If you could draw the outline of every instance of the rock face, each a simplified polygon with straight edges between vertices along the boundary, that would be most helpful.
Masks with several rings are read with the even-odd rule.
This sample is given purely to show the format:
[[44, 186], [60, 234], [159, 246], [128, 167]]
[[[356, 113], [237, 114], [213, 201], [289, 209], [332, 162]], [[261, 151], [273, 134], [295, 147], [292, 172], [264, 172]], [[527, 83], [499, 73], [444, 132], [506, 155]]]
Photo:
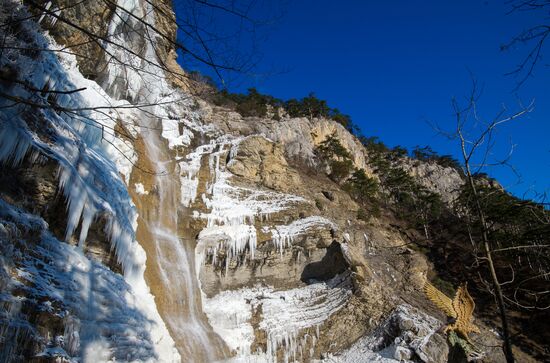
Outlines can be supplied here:
[[[2, 90], [23, 97], [34, 97], [46, 107], [30, 112], [22, 106], [0, 123], [0, 300], [0, 361], [39, 361], [248, 362], [446, 362], [449, 352], [445, 339], [438, 331], [445, 319], [430, 307], [420, 291], [430, 267], [425, 255], [408, 248], [404, 235], [387, 215], [357, 219], [359, 206], [344, 189], [316, 168], [315, 148], [331, 134], [352, 154], [354, 165], [370, 174], [367, 152], [355, 137], [331, 119], [284, 118], [280, 120], [247, 118], [200, 98], [179, 75], [184, 74], [175, 61], [173, 12], [169, 0], [130, 1], [80, 2], [60, 12], [65, 22], [53, 16], [71, 1], [35, 2], [46, 8], [40, 25], [33, 21], [11, 31], [5, 39], [18, 48], [31, 40], [45, 48], [56, 45], [42, 30], [47, 28], [57, 43], [73, 48], [86, 37], [69, 22], [116, 41], [118, 45], [89, 42], [81, 47], [92, 59], [66, 55], [11, 53], [0, 60], [14, 59], [18, 76], [34, 88], [87, 89], [58, 99], [59, 106], [81, 110], [115, 107], [107, 112], [84, 111], [72, 117], [56, 113], [47, 96], [30, 95], [21, 84], [0, 84]], [[431, 164], [403, 166], [429, 188], [450, 202], [461, 181], [458, 174]], [[0, 13], [2, 21], [11, 14], [28, 18], [27, 9], [15, 0], [4, 0]], [[485, 345], [496, 344], [494, 335], [485, 329], [479, 340]], [[156, 23], [157, 37], [147, 35], [142, 20]], [[110, 53], [132, 65], [109, 58]]]
[[[197, 237], [196, 261], [204, 261], [198, 274], [205, 297], [202, 304], [210, 322], [237, 359], [250, 356], [260, 359], [287, 361], [313, 361], [340, 352], [369, 332], [392, 330], [403, 337], [394, 344], [371, 346], [372, 357], [387, 357], [426, 362], [445, 362], [448, 352], [444, 337], [436, 333], [437, 320], [411, 307], [397, 309], [381, 329], [378, 322], [398, 304], [397, 296], [413, 295], [418, 300], [428, 267], [423, 256], [405, 248], [398, 233], [385, 223], [368, 224], [356, 219], [357, 206], [336, 184], [325, 177], [312, 176], [305, 170], [293, 166], [279, 144], [263, 136], [252, 135], [232, 138], [222, 137], [208, 143], [209, 147], [200, 146], [188, 155], [182, 164], [183, 180], [189, 184], [195, 177], [199, 187], [186, 203], [201, 212], [193, 214], [196, 224], [204, 223]], [[197, 168], [188, 167], [198, 153], [202, 159]]]
[[275, 143], [261, 136], [250, 136], [241, 141], [234, 151], [235, 155], [231, 160], [227, 167], [229, 172], [250, 182], [258, 184], [270, 189], [287, 192], [296, 187], [302, 185], [299, 174], [289, 166], [284, 156], [284, 151], [280, 144]]
[[415, 361], [427, 363], [446, 363], [449, 350], [444, 337], [435, 332], [439, 328], [440, 322], [433, 318], [408, 305], [398, 305], [374, 332], [361, 338], [348, 349], [341, 353], [325, 358], [321, 362], [355, 362], [359, 361], [386, 362], [408, 362]]
[[461, 188], [464, 184], [464, 180], [458, 171], [452, 168], [442, 166], [432, 162], [421, 162], [405, 159], [402, 164], [404, 169], [410, 173], [421, 184], [429, 190], [438, 194], [447, 205], [452, 205], [453, 201], [458, 197]]
[[251, 118], [244, 119], [238, 113], [203, 102], [201, 104], [205, 121], [214, 124], [224, 133], [238, 135], [245, 135], [261, 134], [283, 147], [285, 154], [292, 159], [296, 158], [304, 161], [310, 165], [315, 163], [314, 148], [329, 136], [335, 134], [345, 148], [349, 150], [353, 158], [355, 166], [369, 171], [370, 169], [367, 164], [366, 152], [360, 142], [341, 125], [331, 120], [325, 119], [290, 118], [286, 117], [280, 120]]
[[[95, 41], [93, 35], [104, 38], [108, 35], [109, 28], [105, 24], [109, 24], [116, 8], [116, 3], [108, 1], [86, 1], [75, 4], [70, 0], [58, 0], [52, 7], [52, 2], [42, 0], [28, 6], [30, 10], [37, 14], [45, 14], [41, 19], [41, 25], [51, 33], [60, 43], [68, 46], [69, 51], [74, 52], [77, 56], [80, 71], [85, 77], [95, 79], [106, 66], [107, 60], [104, 56], [104, 52], [99, 43]], [[69, 24], [76, 24], [83, 30], [81, 31]], [[57, 9], [65, 9], [58, 13]]]

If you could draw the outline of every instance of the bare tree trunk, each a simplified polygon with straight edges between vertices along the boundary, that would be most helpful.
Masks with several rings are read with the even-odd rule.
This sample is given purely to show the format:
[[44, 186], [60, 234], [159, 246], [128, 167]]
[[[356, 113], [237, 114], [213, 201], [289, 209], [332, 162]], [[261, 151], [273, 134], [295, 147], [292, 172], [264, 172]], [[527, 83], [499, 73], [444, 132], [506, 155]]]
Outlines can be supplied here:
[[[493, 138], [493, 133], [498, 126], [516, 119], [532, 111], [533, 107], [533, 102], [526, 107], [522, 107], [518, 112], [505, 116], [506, 109], [501, 110], [492, 121], [485, 123], [486, 126], [471, 140], [467, 140], [465, 133], [468, 131], [465, 129], [469, 117], [473, 117], [475, 121], [483, 123], [477, 114], [476, 101], [479, 96], [475, 79], [473, 79], [473, 88], [466, 107], [462, 108], [454, 98], [452, 104], [455, 112], [457, 125], [455, 133], [451, 134], [447, 134], [450, 138], [459, 140], [464, 163], [464, 169], [468, 185], [475, 203], [474, 207], [479, 219], [481, 226], [481, 235], [484, 258], [488, 263], [493, 289], [492, 293], [496, 300], [500, 315], [503, 341], [503, 350], [507, 363], [511, 363], [515, 362], [513, 354], [503, 293], [501, 287], [494, 264], [493, 255], [494, 251], [489, 239], [489, 230], [485, 213], [482, 207], [480, 197], [471, 170], [471, 159], [484, 144], [485, 152], [478, 170], [487, 165], [486, 161], [493, 144], [489, 141]], [[506, 164], [506, 159], [503, 161], [499, 161], [499, 165]], [[471, 240], [475, 250], [475, 242]]]
[[465, 166], [469, 185], [475, 202], [475, 206], [481, 223], [483, 247], [489, 268], [495, 296], [499, 310], [499, 313], [501, 321], [503, 338], [503, 349], [507, 363], [511, 363], [515, 362], [512, 350], [505, 305], [501, 287], [494, 265], [492, 257], [492, 252], [489, 241], [488, 235], [488, 231], [484, 214], [475, 185], [473, 177], [470, 170], [469, 161], [465, 159]]
[[426, 223], [424, 223], [423, 226], [425, 234], [426, 240], [430, 240], [429, 232], [428, 231], [428, 227]]

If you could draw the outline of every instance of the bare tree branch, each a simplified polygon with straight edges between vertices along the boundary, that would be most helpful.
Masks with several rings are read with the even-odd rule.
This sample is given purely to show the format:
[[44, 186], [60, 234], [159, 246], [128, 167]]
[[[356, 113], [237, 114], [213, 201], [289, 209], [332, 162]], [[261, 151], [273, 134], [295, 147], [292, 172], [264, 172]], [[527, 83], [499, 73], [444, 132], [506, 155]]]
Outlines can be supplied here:
[[[520, 33], [507, 43], [501, 46], [501, 50], [508, 50], [520, 44], [529, 47], [528, 53], [523, 59], [520, 64], [517, 65], [515, 69], [506, 74], [520, 77], [515, 90], [518, 90], [534, 74], [535, 68], [542, 58], [542, 53], [547, 39], [550, 35], [550, 24], [539, 24], [531, 27], [525, 30]], [[515, 12], [526, 11], [546, 12], [550, 15], [550, 0], [514, 0], [507, 3], [512, 7], [508, 14], [511, 14]]]

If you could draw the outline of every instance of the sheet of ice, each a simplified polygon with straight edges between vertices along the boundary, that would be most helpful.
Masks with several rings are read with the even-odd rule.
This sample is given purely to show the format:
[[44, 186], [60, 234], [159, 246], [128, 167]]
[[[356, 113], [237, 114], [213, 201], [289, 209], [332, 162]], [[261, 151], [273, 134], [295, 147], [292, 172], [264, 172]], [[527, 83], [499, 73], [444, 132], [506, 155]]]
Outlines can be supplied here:
[[262, 313], [264, 317], [259, 327], [268, 333], [268, 341], [267, 354], [274, 357], [280, 347], [284, 347], [284, 361], [301, 361], [311, 353], [303, 350], [304, 342], [297, 342], [300, 332], [307, 328], [316, 327], [315, 335], [310, 329], [309, 338], [314, 346], [319, 334], [319, 326], [335, 312], [344, 306], [351, 294], [351, 283], [348, 276], [337, 276], [328, 282], [309, 285], [305, 288], [285, 291], [278, 294], [280, 299], [270, 299], [262, 304]]
[[186, 155], [185, 159], [179, 162], [180, 171], [181, 193], [181, 203], [187, 207], [196, 199], [199, 180], [197, 175], [201, 167], [201, 161], [203, 156], [211, 153], [216, 145], [214, 144], [199, 145], [199, 147]]
[[308, 203], [304, 198], [294, 195], [281, 193], [265, 190], [231, 185], [229, 181], [232, 175], [231, 173], [223, 169], [216, 169], [217, 178], [211, 188], [212, 192], [211, 197], [203, 196], [206, 207], [210, 209], [209, 213], [202, 216], [207, 218], [207, 226], [226, 225], [253, 224], [256, 217], [261, 219], [268, 218], [270, 214], [276, 213], [285, 210], [298, 203]]
[[180, 132], [180, 127], [181, 121], [178, 119], [164, 119], [162, 125], [162, 137], [168, 140], [169, 144], [169, 148], [172, 149], [178, 146], [188, 146], [193, 138], [193, 133], [188, 129], [183, 126]]
[[[272, 287], [260, 286], [232, 291], [224, 291], [213, 297], [204, 300], [204, 310], [217, 333], [222, 337], [231, 348], [238, 352], [238, 357], [227, 362], [277, 362], [277, 353], [282, 352], [284, 362], [301, 362], [311, 355], [310, 349], [314, 347], [319, 336], [318, 329], [329, 317], [343, 307], [351, 295], [351, 283], [347, 275], [340, 275], [331, 280], [285, 291], [275, 291]], [[255, 338], [251, 322], [252, 314], [261, 309], [259, 328], [266, 333], [268, 343], [265, 351], [251, 352], [250, 348]]]
[[[16, 166], [29, 151], [46, 156], [57, 161], [59, 165], [59, 183], [68, 202], [68, 219], [66, 235], [68, 240], [80, 224], [80, 242], [85, 241], [89, 227], [98, 212], [103, 212], [109, 221], [106, 230], [113, 244], [117, 257], [129, 276], [134, 272], [133, 242], [135, 211], [119, 174], [128, 178], [134, 155], [130, 142], [116, 136], [114, 130], [117, 120], [114, 109], [107, 112], [99, 112], [94, 108], [121, 104], [110, 99], [97, 84], [84, 78], [78, 71], [75, 57], [61, 52], [58, 59], [55, 52], [40, 52], [35, 60], [16, 50], [10, 50], [0, 61], [2, 66], [17, 68], [18, 78], [38, 89], [56, 89], [61, 90], [84, 89], [78, 93], [62, 94], [52, 100], [47, 93], [37, 93], [17, 84], [9, 88], [8, 94], [42, 104], [53, 103], [68, 110], [64, 112], [56, 112], [49, 107], [30, 110], [23, 104], [14, 103], [4, 97], [0, 101], [3, 108], [0, 126], [0, 160]], [[24, 22], [23, 26], [40, 48], [57, 48], [52, 40], [40, 34], [34, 22]], [[8, 34], [6, 42], [11, 46], [25, 46], [17, 36]], [[132, 127], [132, 118], [127, 118], [128, 128]], [[41, 124], [40, 128], [30, 128], [31, 124]], [[20, 16], [25, 15], [23, 8], [19, 8]], [[0, 16], [5, 17], [6, 13], [2, 12]]]
[[[47, 230], [47, 225], [41, 218], [18, 209], [0, 199], [0, 224], [6, 232], [0, 239], [0, 254], [10, 260], [18, 275], [0, 278], [3, 289], [0, 324], [5, 346], [0, 352], [18, 341], [18, 334], [28, 333], [40, 335], [34, 328], [20, 329], [19, 322], [29, 321], [21, 309], [13, 308], [27, 300], [39, 305], [39, 309], [47, 311], [65, 322], [65, 335], [42, 337], [44, 346], [42, 356], [69, 356], [76, 361], [80, 356], [84, 362], [128, 361], [145, 362], [166, 362], [179, 361], [176, 352], [168, 360], [166, 355], [159, 354], [159, 348], [175, 350], [171, 341], [154, 306], [153, 296], [144, 290], [135, 289], [120, 275], [115, 273], [100, 263], [88, 259], [79, 248], [56, 240]], [[11, 295], [12, 290], [24, 291], [24, 299]], [[6, 268], [5, 261], [0, 261], [0, 270]], [[11, 305], [12, 309], [4, 310]]]
[[210, 299], [203, 300], [203, 305], [204, 311], [207, 315], [210, 322], [217, 334], [221, 336], [227, 344], [230, 349], [235, 350], [238, 356], [250, 356], [250, 348], [255, 338], [254, 331], [250, 321], [252, 317], [252, 310], [251, 299], [254, 299], [259, 294], [260, 288], [234, 291], [228, 290], [221, 293]]

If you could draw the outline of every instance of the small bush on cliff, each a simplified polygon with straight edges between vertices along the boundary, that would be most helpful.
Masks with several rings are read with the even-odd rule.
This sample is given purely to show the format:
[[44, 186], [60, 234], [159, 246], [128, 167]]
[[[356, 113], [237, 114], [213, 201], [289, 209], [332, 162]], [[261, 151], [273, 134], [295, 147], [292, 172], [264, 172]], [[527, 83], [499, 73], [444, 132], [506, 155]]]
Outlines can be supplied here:
[[434, 162], [444, 167], [449, 167], [454, 169], [458, 171], [462, 174], [462, 167], [459, 161], [454, 158], [450, 155], [440, 155], [436, 152], [429, 146], [419, 147], [421, 146], [416, 146], [412, 152], [412, 156], [418, 160], [426, 162]]
[[[362, 141], [369, 153], [369, 164], [380, 180], [381, 191], [380, 196], [385, 200], [386, 206], [391, 207], [401, 219], [409, 221], [411, 226], [423, 231], [426, 239], [430, 239], [432, 226], [441, 216], [444, 206], [440, 196], [418, 183], [410, 174], [401, 167], [400, 159], [407, 156], [407, 150], [401, 147], [389, 148], [375, 138], [363, 138]], [[426, 161], [430, 158], [435, 158], [434, 153], [425, 148], [415, 150], [415, 155]]]
[[295, 99], [291, 99], [285, 102], [284, 106], [286, 110], [291, 117], [307, 117], [311, 119], [315, 117], [328, 117], [331, 110], [328, 106], [326, 101], [317, 98], [314, 93], [310, 93], [308, 96], [303, 98], [299, 100]]
[[345, 180], [349, 176], [353, 169], [353, 163], [351, 159], [351, 155], [347, 149], [340, 143], [335, 134], [327, 136], [327, 137], [316, 149], [316, 153], [323, 165], [329, 169], [328, 176], [334, 181], [339, 183]]
[[[367, 222], [370, 220], [370, 216], [366, 209], [362, 208], [360, 208], [357, 212], [357, 219], [360, 220]], [[371, 212], [371, 215], [378, 216], [379, 216], [380, 212], [379, 208], [376, 208], [374, 213]]]
[[343, 188], [362, 208], [359, 210], [357, 218], [365, 220], [369, 219], [367, 212], [376, 216], [380, 214], [378, 199], [379, 185], [375, 179], [368, 176], [364, 169], [355, 169], [350, 152], [345, 148], [337, 138], [335, 133], [329, 136], [316, 148], [316, 153], [322, 163], [328, 171], [329, 178], [338, 183], [343, 183]]
[[380, 190], [378, 181], [375, 179], [368, 176], [367, 175], [364, 169], [356, 169], [349, 179], [344, 183], [344, 188], [356, 202], [364, 208], [358, 210], [357, 219], [368, 221], [369, 215], [378, 216], [380, 215], [380, 209], [378, 195]]
[[347, 149], [343, 146], [336, 136], [336, 134], [333, 134], [326, 137], [324, 141], [317, 147], [316, 152], [322, 159], [327, 160], [333, 158], [351, 159], [351, 155]]
[[390, 150], [379, 138], [375, 136], [367, 137], [361, 134], [358, 138], [359, 140], [369, 153], [370, 155], [371, 153], [376, 155], [387, 152]]
[[356, 169], [349, 179], [345, 182], [344, 188], [354, 199], [362, 203], [367, 203], [372, 202], [376, 199], [379, 189], [378, 183], [375, 179], [368, 176], [367, 175], [364, 169]]
[[353, 123], [351, 116], [342, 113], [336, 108], [329, 107], [327, 101], [317, 98], [314, 93], [310, 93], [308, 96], [301, 99], [290, 99], [283, 104], [285, 109], [291, 117], [306, 117], [311, 119], [323, 117], [331, 119], [345, 127], [351, 134], [358, 135], [360, 131], [359, 127]]
[[215, 95], [213, 99], [214, 104], [221, 106], [232, 107], [244, 117], [264, 117], [267, 115], [268, 105], [275, 109], [282, 107], [282, 101], [274, 97], [260, 93], [254, 88], [249, 88], [246, 94], [236, 93], [231, 93], [226, 90], [223, 90]]
[[353, 163], [350, 159], [338, 160], [333, 159], [329, 163], [331, 171], [329, 177], [335, 182], [339, 183], [345, 180], [353, 169]]

